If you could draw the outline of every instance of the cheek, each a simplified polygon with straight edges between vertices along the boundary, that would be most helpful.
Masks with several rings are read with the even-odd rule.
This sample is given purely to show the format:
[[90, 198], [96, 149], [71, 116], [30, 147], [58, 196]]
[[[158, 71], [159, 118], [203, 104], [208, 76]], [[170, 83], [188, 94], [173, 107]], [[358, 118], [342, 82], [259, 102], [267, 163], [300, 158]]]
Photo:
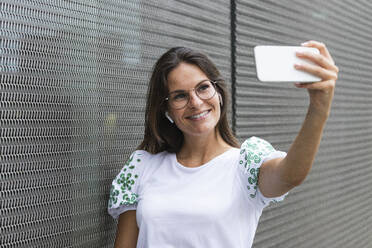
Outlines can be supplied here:
[[216, 111], [218, 114], [217, 120], [218, 118], [217, 122], [220, 121], [221, 117], [222, 111], [223, 106], [221, 106], [219, 100], [217, 102], [217, 107], [216, 105], [217, 110]]
[[216, 112], [221, 113], [221, 108], [219, 99], [218, 96], [215, 100], [214, 98], [213, 104], [215, 108]]
[[177, 121], [182, 118], [183, 114], [183, 111], [181, 110], [172, 110], [170, 113], [170, 114], [175, 121]]

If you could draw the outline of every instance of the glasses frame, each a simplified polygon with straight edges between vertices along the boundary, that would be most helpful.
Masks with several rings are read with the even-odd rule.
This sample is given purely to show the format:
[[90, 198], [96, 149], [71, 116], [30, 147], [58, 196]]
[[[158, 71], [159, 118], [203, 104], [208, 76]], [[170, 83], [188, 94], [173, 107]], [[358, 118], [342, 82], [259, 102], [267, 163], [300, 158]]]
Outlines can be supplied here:
[[[183, 92], [188, 93], [188, 97], [187, 102], [183, 107], [179, 108], [173, 108], [172, 106], [172, 109], [179, 110], [184, 108], [189, 104], [190, 100], [190, 91], [194, 91], [196, 96], [200, 99], [203, 100], [208, 100], [212, 98], [216, 95], [217, 91], [217, 80], [214, 81], [207, 79], [200, 82], [194, 88], [187, 90], [181, 92]], [[214, 93], [210, 98], [204, 99], [200, 97], [195, 89], [198, 88], [199, 85], [207, 81], [209, 81], [212, 85], [213, 86], [215, 91]], [[164, 98], [166, 99], [164, 100], [169, 102], [169, 93], [168, 97]], [[169, 106], [171, 107], [170, 103]]]

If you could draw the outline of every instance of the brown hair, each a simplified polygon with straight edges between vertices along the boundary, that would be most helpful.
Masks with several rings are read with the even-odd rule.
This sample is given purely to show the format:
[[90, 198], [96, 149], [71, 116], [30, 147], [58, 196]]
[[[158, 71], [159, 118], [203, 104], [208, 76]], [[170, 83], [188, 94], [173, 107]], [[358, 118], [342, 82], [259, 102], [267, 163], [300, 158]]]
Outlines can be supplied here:
[[167, 80], [168, 74], [182, 62], [198, 66], [207, 76], [212, 81], [219, 81], [216, 85], [218, 93], [221, 95], [223, 104], [221, 111], [220, 119], [216, 126], [216, 131], [218, 130], [223, 140], [230, 145], [234, 147], [239, 147], [238, 142], [229, 126], [227, 119], [228, 92], [226, 88], [225, 83], [216, 67], [210, 59], [204, 54], [185, 47], [173, 47], [161, 56], [154, 66], [148, 89], [146, 110], [145, 117], [145, 130], [144, 139], [137, 149], [145, 150], [154, 154], [164, 151], [173, 152], [177, 152], [181, 149], [183, 142], [183, 133], [176, 125], [169, 122], [165, 115], [165, 111], [167, 111], [167, 104], [165, 99], [168, 95], [168, 89]]

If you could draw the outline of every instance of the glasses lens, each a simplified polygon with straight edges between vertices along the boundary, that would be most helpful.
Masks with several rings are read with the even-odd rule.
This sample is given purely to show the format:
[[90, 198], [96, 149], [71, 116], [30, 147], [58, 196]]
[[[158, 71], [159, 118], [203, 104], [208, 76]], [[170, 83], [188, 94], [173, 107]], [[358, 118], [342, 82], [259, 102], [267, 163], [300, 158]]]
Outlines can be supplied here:
[[202, 83], [196, 88], [196, 92], [200, 99], [207, 100], [213, 97], [216, 92], [214, 85], [209, 81], [206, 81]]
[[188, 100], [188, 93], [186, 92], [175, 92], [170, 95], [169, 100], [170, 106], [175, 109], [179, 109], [184, 107], [187, 104]]

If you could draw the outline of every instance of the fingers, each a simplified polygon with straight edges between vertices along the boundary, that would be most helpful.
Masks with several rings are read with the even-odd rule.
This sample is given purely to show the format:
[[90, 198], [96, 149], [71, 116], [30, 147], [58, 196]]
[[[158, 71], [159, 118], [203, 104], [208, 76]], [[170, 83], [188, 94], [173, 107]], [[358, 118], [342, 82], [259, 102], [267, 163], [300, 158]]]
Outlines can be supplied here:
[[[334, 82], [337, 80], [338, 76], [339, 69], [335, 64], [329, 52], [324, 43], [316, 41], [309, 41], [302, 44], [303, 46], [310, 47], [314, 47], [320, 50], [320, 54], [316, 54], [308, 52], [299, 52], [295, 54], [300, 58], [306, 59], [312, 61], [317, 65], [301, 64], [302, 65], [296, 64], [295, 67], [296, 69], [304, 71], [317, 76], [321, 78], [324, 82], [328, 80], [333, 80]], [[314, 86], [306, 85], [312, 87], [317, 87], [319, 86]], [[306, 86], [302, 88], [307, 88]]]
[[304, 46], [309, 47], [313, 47], [317, 48], [320, 52], [320, 54], [324, 55], [326, 58], [330, 59], [330, 60], [334, 65], [334, 61], [327, 48], [324, 43], [312, 40], [310, 41], [308, 41], [301, 44]]
[[335, 64], [334, 66], [334, 62], [322, 55], [308, 52], [298, 52], [296, 53], [297, 57], [310, 60], [324, 68], [334, 71], [337, 73], [338, 72], [338, 68]]
[[338, 75], [336, 71], [330, 70], [328, 70], [322, 67], [316, 65], [302, 64], [295, 64], [294, 67], [299, 70], [305, 71], [312, 74], [317, 76], [323, 79], [324, 80], [337, 80]]
[[333, 80], [328, 80], [326, 81], [310, 83], [295, 83], [294, 85], [298, 88], [302, 88], [318, 90], [327, 90], [331, 89], [335, 87], [335, 81]]

